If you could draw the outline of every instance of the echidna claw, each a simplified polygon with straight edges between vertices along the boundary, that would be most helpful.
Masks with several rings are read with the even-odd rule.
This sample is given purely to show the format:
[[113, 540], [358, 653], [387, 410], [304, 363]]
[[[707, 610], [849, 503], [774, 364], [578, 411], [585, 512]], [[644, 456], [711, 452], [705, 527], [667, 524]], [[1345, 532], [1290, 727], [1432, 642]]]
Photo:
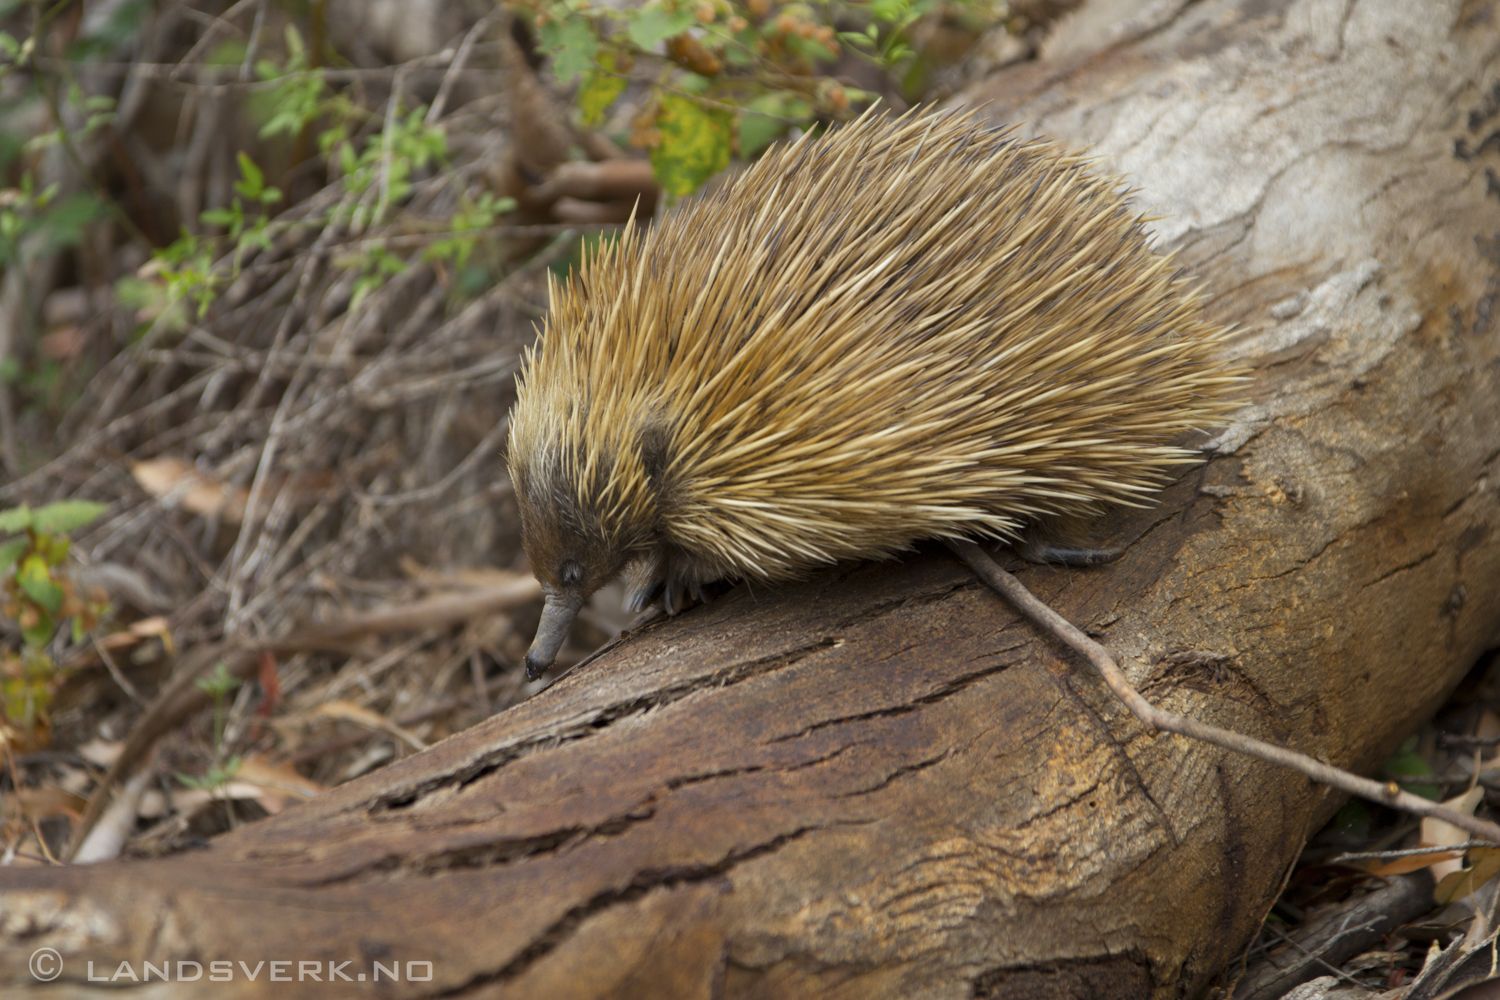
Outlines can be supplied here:
[[625, 610], [637, 614], [645, 611], [655, 603], [662, 599], [665, 589], [665, 579], [656, 578], [643, 581], [633, 581], [627, 586], [624, 602]]

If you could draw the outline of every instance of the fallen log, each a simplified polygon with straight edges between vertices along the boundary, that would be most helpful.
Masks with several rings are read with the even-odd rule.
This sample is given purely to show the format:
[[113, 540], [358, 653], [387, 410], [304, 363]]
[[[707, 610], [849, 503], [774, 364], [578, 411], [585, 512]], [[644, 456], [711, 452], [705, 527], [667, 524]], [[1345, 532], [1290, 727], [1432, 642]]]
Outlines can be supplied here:
[[[429, 750], [190, 853], [150, 862], [0, 872], [0, 983], [31, 985], [37, 948], [54, 948], [68, 996], [165, 968], [177, 996], [325, 996], [340, 992], [533, 998], [1191, 996], [1234, 959], [1270, 905], [1305, 836], [1331, 814], [1338, 797], [1297, 774], [1142, 726], [1071, 653], [1042, 639], [949, 554], [932, 547], [899, 564], [846, 566], [778, 591], [747, 587], [629, 637], [531, 700]], [[1135, 686], [1160, 706], [1366, 772], [1437, 706], [1484, 649], [1500, 641], [1500, 349], [1491, 312], [1500, 293], [1500, 88], [1500, 12], [1491, 1], [1204, 0], [1200, 3], [1094, 4], [1069, 21], [1041, 60], [1001, 71], [963, 96], [988, 115], [1093, 151], [1140, 189], [1137, 200], [1215, 293], [1218, 316], [1243, 325], [1239, 349], [1259, 366], [1251, 403], [1218, 438], [1215, 458], [1168, 488], [1155, 508], [1111, 513], [1097, 540], [1127, 547], [1119, 563], [1084, 571], [1008, 564], [1045, 601], [1113, 649]]]

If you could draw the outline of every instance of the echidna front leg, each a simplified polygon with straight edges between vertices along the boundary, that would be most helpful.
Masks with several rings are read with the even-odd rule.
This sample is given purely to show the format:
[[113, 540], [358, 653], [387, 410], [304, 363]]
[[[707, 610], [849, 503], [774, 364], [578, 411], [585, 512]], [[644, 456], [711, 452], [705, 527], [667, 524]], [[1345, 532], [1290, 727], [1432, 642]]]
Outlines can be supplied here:
[[660, 550], [654, 550], [651, 554], [633, 561], [627, 565], [622, 574], [622, 581], [624, 585], [624, 606], [626, 611], [640, 614], [660, 599], [665, 587], [665, 568]]
[[634, 613], [642, 612], [654, 604], [658, 604], [670, 615], [675, 615], [694, 602], [700, 603], [706, 600], [704, 589], [705, 581], [690, 560], [672, 557], [664, 547], [659, 547], [650, 554], [629, 564], [623, 574], [626, 609]]

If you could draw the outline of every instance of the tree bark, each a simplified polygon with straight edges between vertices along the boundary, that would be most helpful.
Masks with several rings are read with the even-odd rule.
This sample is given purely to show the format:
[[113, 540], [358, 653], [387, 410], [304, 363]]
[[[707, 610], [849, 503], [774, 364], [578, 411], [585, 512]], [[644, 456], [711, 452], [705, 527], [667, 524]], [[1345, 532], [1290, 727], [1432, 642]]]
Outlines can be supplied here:
[[[370, 980], [328, 985], [330, 961], [346, 976], [398, 974], [381, 995], [547, 998], [1191, 996], [1239, 955], [1308, 833], [1329, 816], [1337, 797], [1298, 775], [1141, 726], [1069, 652], [1040, 637], [948, 554], [932, 547], [899, 564], [848, 566], [781, 590], [746, 588], [633, 636], [531, 700], [430, 750], [188, 854], [150, 862], [0, 872], [0, 982], [32, 983], [26, 960], [41, 945], [58, 949], [69, 995], [129, 964], [199, 962], [205, 973], [174, 996], [316, 996], [373, 990]], [[1066, 25], [1045, 59], [997, 74], [964, 96], [985, 115], [1083, 146], [1129, 178], [1159, 231], [1210, 284], [1219, 316], [1242, 324], [1241, 350], [1259, 364], [1252, 402], [1220, 436], [1217, 457], [1167, 489], [1153, 509], [1110, 514], [1099, 537], [1129, 547], [1120, 562], [1096, 569], [1019, 568], [1028, 587], [1112, 648], [1142, 693], [1164, 707], [1361, 770], [1377, 765], [1500, 636], [1500, 343], [1490, 315], [1500, 291], [1500, 88], [1494, 89], [1500, 9], [1483, 0], [1206, 0], [1092, 6]], [[298, 981], [299, 961], [316, 962], [323, 982]]]

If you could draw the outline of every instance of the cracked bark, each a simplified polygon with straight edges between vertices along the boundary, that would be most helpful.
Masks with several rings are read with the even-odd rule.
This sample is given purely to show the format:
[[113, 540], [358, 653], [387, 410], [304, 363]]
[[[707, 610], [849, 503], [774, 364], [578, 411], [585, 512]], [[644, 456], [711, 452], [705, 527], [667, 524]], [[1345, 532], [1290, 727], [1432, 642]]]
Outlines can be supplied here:
[[[1298, 775], [1141, 727], [1068, 652], [1043, 641], [946, 553], [928, 548], [901, 564], [843, 567], [784, 590], [744, 589], [634, 637], [525, 704], [414, 757], [190, 854], [150, 862], [0, 873], [0, 982], [30, 983], [26, 959], [40, 945], [63, 953], [62, 992], [80, 993], [124, 962], [200, 961], [206, 975], [173, 995], [321, 996], [371, 985], [297, 982], [300, 961], [349, 961], [346, 976], [411, 961], [431, 962], [432, 981], [387, 983], [389, 996], [603, 998], [1189, 996], [1233, 959], [1264, 913], [1301, 841], [1338, 803]], [[1098, 537], [1129, 548], [1118, 564], [1086, 571], [1024, 567], [1028, 587], [1112, 648], [1137, 686], [1164, 708], [1290, 746], [1346, 767], [1369, 769], [1438, 704], [1480, 653], [1500, 640], [1500, 337], [1488, 321], [1500, 283], [1500, 209], [1488, 196], [1500, 12], [1490, 0], [1205, 0], [1194, 4], [1094, 5], [1070, 21], [1071, 45], [981, 82], [965, 98], [989, 115], [1093, 150], [1135, 185], [1160, 234], [1218, 291], [1218, 314], [1242, 325], [1241, 350], [1261, 365], [1252, 403], [1220, 437], [1219, 456], [1166, 490], [1158, 508], [1110, 514]], [[207, 979], [211, 962], [291, 961], [289, 982]]]

